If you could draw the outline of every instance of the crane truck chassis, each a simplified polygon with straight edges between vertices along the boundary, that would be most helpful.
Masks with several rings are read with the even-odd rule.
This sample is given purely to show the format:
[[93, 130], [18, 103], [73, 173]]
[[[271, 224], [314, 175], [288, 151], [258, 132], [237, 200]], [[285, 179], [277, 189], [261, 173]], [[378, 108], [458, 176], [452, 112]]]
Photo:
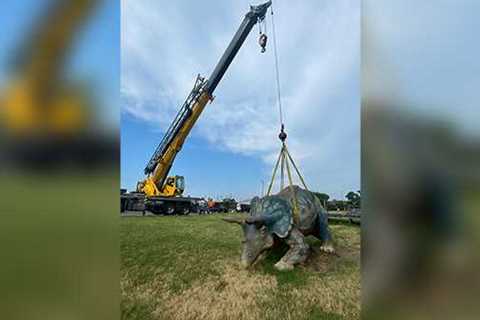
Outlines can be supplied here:
[[[155, 214], [183, 214], [195, 211], [195, 204], [201, 199], [182, 196], [184, 189], [184, 179], [180, 176], [167, 176], [176, 157], [186, 139], [208, 102], [214, 99], [214, 91], [254, 26], [264, 20], [267, 10], [271, 5], [271, 1], [255, 6], [251, 6], [239, 27], [208, 80], [198, 75], [193, 88], [166, 132], [163, 138], [145, 167], [144, 172], [146, 176], [145, 180], [137, 182], [137, 192], [121, 193], [121, 211], [150, 211]], [[263, 40], [260, 44], [264, 53], [266, 42], [266, 35], [263, 35]]]
[[147, 197], [145, 194], [137, 192], [132, 192], [128, 193], [121, 194], [121, 212], [132, 211], [141, 211], [143, 212], [148, 211], [157, 215], [160, 214], [170, 215], [177, 214], [187, 215], [193, 212], [199, 213], [197, 203], [202, 200], [201, 198], [189, 197], [165, 197], [159, 196]]

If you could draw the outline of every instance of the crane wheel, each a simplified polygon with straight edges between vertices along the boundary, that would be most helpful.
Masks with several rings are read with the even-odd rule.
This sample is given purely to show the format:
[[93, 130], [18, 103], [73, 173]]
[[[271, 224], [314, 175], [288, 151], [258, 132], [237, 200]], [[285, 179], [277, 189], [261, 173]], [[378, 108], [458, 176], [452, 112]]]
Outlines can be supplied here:
[[175, 207], [172, 203], [172, 205], [168, 205], [166, 209], [166, 214], [169, 215], [174, 215], [176, 210], [175, 211]]

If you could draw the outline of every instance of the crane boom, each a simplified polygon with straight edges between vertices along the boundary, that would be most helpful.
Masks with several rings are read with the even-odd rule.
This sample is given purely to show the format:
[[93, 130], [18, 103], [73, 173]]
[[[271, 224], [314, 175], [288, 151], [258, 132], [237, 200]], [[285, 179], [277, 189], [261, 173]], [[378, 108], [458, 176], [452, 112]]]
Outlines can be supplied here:
[[220, 60], [211, 75], [206, 86], [206, 91], [213, 96], [213, 92], [222, 78], [237, 53], [255, 24], [260, 21], [264, 20], [267, 9], [271, 4], [271, 0], [265, 3], [257, 6], [250, 6], [250, 11], [246, 15], [240, 26]]
[[72, 134], [77, 135], [86, 124], [88, 117], [88, 112], [84, 108], [87, 103], [85, 95], [81, 94], [74, 82], [65, 76], [65, 67], [67, 59], [71, 54], [70, 50], [78, 36], [79, 32], [100, 1], [96, 0], [85, 0], [71, 1], [53, 0], [48, 2], [48, 9], [33, 26], [33, 30], [13, 56], [11, 65], [12, 78], [0, 94], [0, 124], [13, 139], [28, 137], [35, 139], [42, 135], [59, 134]]
[[256, 23], [264, 19], [268, 8], [271, 4], [271, 0], [263, 4], [255, 6], [250, 6], [250, 10], [245, 16], [241, 24], [208, 80], [206, 80], [199, 75], [196, 80], [194, 87], [183, 104], [180, 110], [167, 131], [145, 168], [144, 172], [147, 176], [146, 180], [139, 184], [138, 191], [144, 192], [148, 196], [158, 195], [164, 184], [170, 169], [177, 154], [181, 149], [188, 135], [208, 102], [213, 99], [213, 93], [222, 78], [250, 32]]

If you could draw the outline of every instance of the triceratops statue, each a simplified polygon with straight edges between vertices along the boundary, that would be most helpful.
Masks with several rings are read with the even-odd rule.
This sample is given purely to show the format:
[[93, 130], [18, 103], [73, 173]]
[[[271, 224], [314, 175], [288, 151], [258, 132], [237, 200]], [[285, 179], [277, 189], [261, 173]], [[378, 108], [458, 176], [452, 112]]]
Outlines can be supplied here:
[[[284, 241], [290, 248], [287, 252], [275, 265], [276, 270], [292, 270], [295, 264], [304, 262], [308, 257], [310, 250], [309, 246], [305, 241], [304, 236], [313, 235], [322, 241], [320, 249], [326, 252], [333, 253], [332, 239], [328, 226], [328, 220], [327, 215], [318, 198], [313, 193], [296, 186], [284, 188], [279, 194], [260, 198], [256, 197], [252, 199], [250, 214], [247, 218], [235, 217], [225, 217], [224, 221], [240, 224], [244, 232], [243, 251], [241, 257], [241, 263], [244, 268], [249, 267], [257, 260], [261, 253], [273, 247], [276, 242]], [[294, 200], [296, 196], [298, 211], [298, 221], [294, 221]]]

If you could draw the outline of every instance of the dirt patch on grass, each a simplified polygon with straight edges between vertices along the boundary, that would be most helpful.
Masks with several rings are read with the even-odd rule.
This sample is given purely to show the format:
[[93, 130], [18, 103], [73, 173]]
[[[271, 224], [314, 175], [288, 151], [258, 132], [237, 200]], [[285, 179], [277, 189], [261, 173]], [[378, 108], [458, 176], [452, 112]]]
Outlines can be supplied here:
[[262, 319], [261, 306], [258, 303], [259, 299], [265, 298], [270, 289], [276, 288], [276, 280], [274, 276], [268, 276], [256, 274], [250, 271], [240, 269], [237, 264], [233, 262], [220, 268], [224, 270], [222, 271], [220, 276], [212, 278], [195, 285], [179, 294], [172, 297], [166, 301], [162, 310], [157, 310], [157, 314], [162, 314], [169, 319], [180, 319], [184, 320], [193, 319], [210, 319], [214, 320], [227, 319]]
[[305, 270], [320, 273], [325, 273], [338, 271], [341, 268], [355, 264], [356, 265], [360, 265], [360, 252], [351, 248], [341, 247], [335, 247], [335, 253], [333, 254], [320, 251], [319, 247], [313, 247], [311, 254], [307, 261], [301, 265]]

